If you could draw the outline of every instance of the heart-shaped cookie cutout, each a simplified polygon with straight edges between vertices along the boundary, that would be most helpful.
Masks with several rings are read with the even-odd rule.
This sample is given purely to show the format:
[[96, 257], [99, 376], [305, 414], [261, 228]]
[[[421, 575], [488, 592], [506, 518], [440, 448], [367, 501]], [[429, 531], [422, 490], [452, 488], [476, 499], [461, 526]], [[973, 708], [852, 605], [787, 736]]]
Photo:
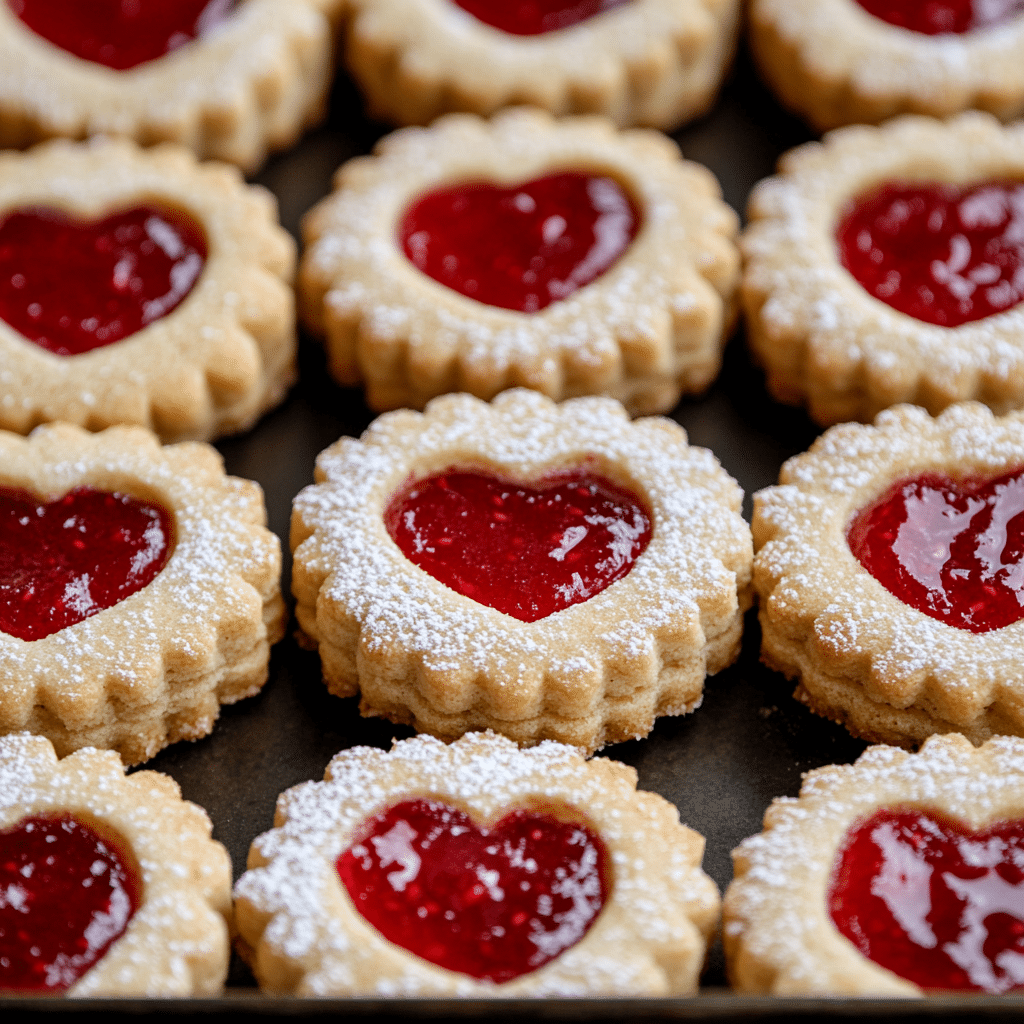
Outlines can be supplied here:
[[69, 814], [56, 817], [29, 817], [0, 833], [0, 990], [57, 992], [68, 988], [105, 955], [112, 943], [123, 934], [140, 903], [141, 884], [134, 869], [117, 849], [115, 844]]
[[170, 554], [174, 536], [171, 516], [164, 507], [125, 494], [104, 492], [82, 486], [53, 501], [43, 503], [25, 491], [0, 487], [0, 630], [27, 641], [41, 639], [116, 604], [145, 587], [162, 570]]
[[902, 602], [949, 625], [979, 633], [1002, 628], [1024, 617], [1024, 470], [1018, 470], [987, 481], [969, 480], [958, 482], [938, 474], [929, 473], [895, 483], [877, 501], [856, 513], [847, 532], [850, 549], [867, 571]]
[[1024, 0], [927, 0], [857, 0], [861, 7], [874, 16], [888, 23], [910, 31], [928, 35], [968, 32], [1003, 24], [1024, 11]]
[[609, 895], [603, 841], [585, 825], [526, 810], [514, 810], [492, 826], [482, 828], [461, 810], [426, 798], [403, 801], [366, 822], [335, 866], [356, 908], [386, 939], [443, 968], [501, 984], [545, 965], [585, 936]]
[[633, 0], [530, 0], [526, 2], [509, 2], [505, 0], [454, 0], [455, 4], [482, 22], [509, 34], [520, 35], [537, 35], [566, 28], [587, 20], [601, 13], [628, 3]]
[[61, 210], [38, 208], [17, 209], [0, 219], [0, 317], [25, 339], [57, 355], [72, 356], [117, 342], [172, 312], [187, 297], [201, 275], [208, 254], [205, 236], [198, 224], [182, 211], [154, 206], [140, 206], [93, 221], [76, 220]]
[[911, 808], [883, 809], [850, 829], [836, 858], [828, 894], [829, 913], [836, 926], [866, 957], [925, 989], [952, 989], [1003, 992], [1024, 987], [1024, 820], [1001, 822], [977, 833], [954, 820]]
[[535, 621], [591, 598], [628, 573], [651, 539], [651, 517], [635, 495], [602, 477], [582, 471], [557, 474], [530, 486], [479, 472], [455, 469], [411, 483], [393, 496], [384, 513], [385, 527], [408, 559], [456, 592], [526, 622]]
[[405, 214], [399, 227], [399, 239], [406, 255], [418, 269], [448, 288], [488, 305], [530, 313], [568, 297], [606, 272], [623, 254], [639, 231], [640, 213], [620, 184], [610, 177], [566, 171], [508, 187], [487, 183], [470, 183], [438, 189], [420, 197]]

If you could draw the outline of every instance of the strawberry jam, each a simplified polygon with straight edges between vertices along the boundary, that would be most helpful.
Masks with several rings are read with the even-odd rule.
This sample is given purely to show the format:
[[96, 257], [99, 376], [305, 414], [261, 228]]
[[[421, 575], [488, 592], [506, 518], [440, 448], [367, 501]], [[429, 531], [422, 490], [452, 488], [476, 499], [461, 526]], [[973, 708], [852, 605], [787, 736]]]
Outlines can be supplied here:
[[394, 495], [383, 514], [387, 531], [409, 560], [451, 589], [522, 621], [532, 622], [589, 599], [628, 573], [651, 539], [651, 518], [634, 495], [603, 478], [580, 471], [555, 475], [532, 487], [475, 472], [452, 470], [409, 485]]
[[1024, 182], [991, 181], [970, 186], [889, 184], [857, 200], [847, 211], [836, 234], [842, 264], [871, 295], [901, 312], [927, 323], [953, 327], [999, 313], [1018, 304], [1024, 297]]
[[140, 904], [141, 884], [135, 871], [112, 843], [70, 814], [53, 817], [28, 817], [9, 829], [0, 832], [0, 991], [57, 992], [67, 989], [94, 965], [123, 933]]
[[406, 800], [365, 822], [352, 845], [337, 860], [337, 870], [358, 911], [391, 942], [443, 968], [501, 984], [539, 968], [582, 939], [598, 915], [608, 895], [604, 846], [600, 838], [584, 825], [525, 810], [515, 810], [490, 827], [480, 827], [462, 811], [434, 800]]
[[589, 19], [603, 12], [622, 6], [632, 0], [453, 0], [457, 5], [480, 21], [505, 33], [522, 36], [537, 35], [569, 27]]
[[419, 270], [452, 290], [489, 305], [531, 314], [569, 296], [606, 272], [626, 250], [639, 230], [640, 216], [633, 202], [618, 183], [609, 177], [565, 171], [507, 188], [487, 183], [473, 183], [435, 190], [419, 198], [406, 213], [399, 227], [400, 243], [406, 255]]
[[59, 48], [79, 58], [117, 70], [126, 70], [159, 58], [207, 32], [227, 17], [236, 0], [103, 0], [6, 0], [13, 12], [34, 32]]
[[893, 484], [877, 501], [856, 513], [847, 532], [850, 549], [868, 572], [900, 600], [919, 611], [952, 626], [979, 634], [1003, 627], [1024, 617], [1024, 469], [992, 479], [956, 482], [938, 474], [926, 474]]
[[82, 486], [53, 501], [44, 503], [25, 491], [0, 487], [0, 630], [27, 641], [41, 639], [112, 606], [145, 587], [162, 570], [170, 554], [173, 537], [172, 519], [165, 508], [124, 494], [103, 492]]
[[827, 896], [828, 911], [834, 924], [867, 958], [923, 988], [1004, 992], [1024, 987], [1024, 821], [1003, 821], [976, 833], [954, 820], [910, 808], [883, 809], [849, 830], [835, 862]]
[[39, 208], [17, 210], [0, 221], [0, 317], [29, 341], [60, 356], [77, 355], [119, 341], [173, 311], [191, 291], [202, 271], [208, 254], [204, 234], [196, 223], [181, 211], [142, 206], [90, 222], [77, 221], [61, 211]]
[[951, 33], [959, 34], [1003, 24], [1024, 11], [1024, 0], [857, 0], [861, 7], [873, 16], [893, 25], [921, 34], [932, 35]]

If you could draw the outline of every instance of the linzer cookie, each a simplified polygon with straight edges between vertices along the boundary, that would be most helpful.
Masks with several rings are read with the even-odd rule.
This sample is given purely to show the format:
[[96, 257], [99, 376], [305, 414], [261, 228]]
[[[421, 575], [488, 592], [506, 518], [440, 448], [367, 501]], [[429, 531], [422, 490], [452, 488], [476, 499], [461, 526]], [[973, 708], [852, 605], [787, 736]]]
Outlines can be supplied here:
[[0, 4], [0, 65], [5, 79], [0, 95], [0, 145], [22, 146], [55, 136], [78, 139], [98, 134], [128, 137], [142, 144], [171, 141], [191, 148], [198, 157], [227, 160], [252, 173], [270, 152], [294, 144], [304, 128], [321, 117], [331, 74], [331, 31], [317, 4], [306, 0], [183, 0], [170, 4], [93, 0], [86, 6], [75, 0], [6, 0]]
[[877, 123], [900, 113], [914, 113], [946, 118], [969, 109], [983, 110], [1009, 121], [1024, 114], [1024, 70], [1018, 57], [1024, 40], [1024, 5], [1017, 0], [974, 2], [970, 0], [798, 0], [753, 0], [750, 11], [750, 44], [761, 72], [783, 103], [822, 131], [852, 123]]
[[681, 160], [675, 143], [649, 131], [618, 132], [603, 118], [575, 118], [558, 122], [538, 111], [516, 110], [490, 121], [452, 114], [430, 128], [399, 131], [380, 142], [375, 156], [351, 160], [337, 173], [335, 193], [316, 206], [303, 223], [307, 246], [300, 273], [300, 311], [312, 332], [326, 338], [329, 370], [343, 384], [365, 383], [368, 403], [377, 410], [422, 405], [439, 394], [462, 390], [486, 399], [511, 386], [528, 386], [558, 400], [583, 394], [610, 394], [636, 413], [667, 412], [682, 394], [705, 390], [720, 370], [722, 347], [732, 322], [737, 281], [736, 219], [707, 169]]
[[297, 496], [292, 517], [293, 584], [300, 630], [320, 652], [326, 686], [339, 697], [361, 694], [361, 710], [451, 740], [470, 730], [489, 727], [527, 745], [549, 737], [593, 751], [606, 744], [648, 734], [657, 716], [685, 714], [700, 704], [705, 677], [731, 664], [739, 650], [743, 611], [750, 605], [750, 536], [740, 513], [741, 491], [707, 450], [689, 447], [682, 429], [660, 417], [630, 423], [622, 407], [609, 399], [579, 399], [557, 406], [534, 392], [518, 390], [500, 395], [491, 406], [465, 395], [437, 398], [423, 414], [406, 411], [381, 416], [359, 440], [344, 438], [319, 455], [315, 483]]
[[85, 746], [113, 748], [129, 764], [148, 759], [169, 743], [209, 734], [222, 705], [255, 694], [266, 680], [270, 645], [282, 636], [286, 611], [279, 591], [280, 551], [276, 537], [266, 529], [262, 493], [255, 483], [225, 476], [220, 455], [207, 445], [186, 443], [162, 449], [153, 435], [139, 428], [112, 428], [95, 436], [64, 424], [39, 427], [28, 439], [0, 431], [0, 733], [26, 730], [48, 737], [61, 756]]
[[741, 242], [746, 262], [742, 292], [751, 350], [765, 368], [768, 390], [780, 401], [806, 404], [813, 419], [824, 425], [854, 419], [869, 421], [881, 408], [911, 401], [937, 413], [952, 402], [976, 398], [1001, 413], [1024, 405], [1024, 149], [1024, 127], [1004, 127], [989, 116], [971, 112], [946, 123], [924, 118], [900, 118], [880, 128], [847, 128], [784, 155], [778, 176], [759, 183], [750, 200], [750, 225]]
[[0, 154], [0, 427], [25, 433], [40, 422], [62, 420], [97, 430], [118, 422], [148, 426], [166, 440], [203, 440], [249, 428], [263, 412], [280, 402], [294, 378], [296, 340], [291, 280], [295, 256], [293, 242], [277, 222], [275, 201], [263, 188], [245, 185], [236, 169], [223, 165], [199, 165], [187, 151], [169, 145], [144, 151], [127, 142], [97, 141], [86, 144], [51, 142], [27, 153]]
[[941, 991], [1004, 993], [1024, 989], [1024, 795], [1024, 740], [998, 736], [977, 749], [959, 735], [931, 738], [917, 755], [882, 746], [870, 747], [853, 765], [831, 766], [806, 773], [799, 799], [776, 799], [765, 815], [764, 832], [744, 841], [734, 853], [735, 876], [724, 902], [724, 941], [731, 983], [741, 991], [787, 995], [910, 997]]
[[490, 733], [469, 735], [449, 746], [427, 736], [397, 742], [389, 753], [361, 746], [341, 753], [332, 760], [323, 783], [307, 783], [287, 791], [278, 800], [274, 829], [255, 840], [235, 897], [242, 949], [264, 989], [310, 996], [409, 997], [648, 996], [693, 994], [720, 907], [716, 886], [700, 869], [704, 838], [679, 823], [677, 809], [657, 795], [636, 791], [636, 771], [609, 759], [584, 760], [577, 750], [550, 741], [523, 752], [505, 738]]
[[796, 696], [817, 713], [841, 722], [856, 736], [889, 743], [914, 746], [933, 733], [960, 732], [977, 744], [996, 734], [1024, 734], [1020, 653], [1024, 631], [1024, 413], [997, 418], [980, 403], [955, 404], [934, 420], [919, 408], [900, 406], [881, 414], [873, 427], [849, 424], [832, 428], [805, 453], [784, 464], [779, 485], [757, 493], [752, 527], [756, 549], [754, 583], [761, 600], [762, 658], [770, 666], [799, 681]]
[[141, 771], [126, 777], [121, 761], [112, 751], [82, 750], [59, 761], [48, 739], [24, 733], [0, 738], [0, 917], [0, 993], [35, 996], [62, 994], [73, 997], [213, 995], [220, 991], [228, 969], [231, 867], [226, 850], [210, 838], [211, 823], [202, 808], [183, 800], [174, 780], [157, 772]]

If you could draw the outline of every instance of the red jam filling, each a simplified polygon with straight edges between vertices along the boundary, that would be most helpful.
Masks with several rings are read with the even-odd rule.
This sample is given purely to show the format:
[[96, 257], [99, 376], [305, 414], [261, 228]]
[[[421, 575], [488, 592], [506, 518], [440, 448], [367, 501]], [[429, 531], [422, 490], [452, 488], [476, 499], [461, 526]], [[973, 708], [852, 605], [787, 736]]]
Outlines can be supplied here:
[[452, 470], [408, 485], [393, 496], [384, 513], [385, 526], [406, 557], [443, 584], [465, 596], [525, 622], [535, 621], [591, 598], [628, 573], [651, 539], [651, 520], [636, 496], [604, 478], [581, 471], [558, 474], [529, 487], [477, 472]]
[[841, 263], [872, 296], [915, 319], [942, 326], [954, 327], [1008, 310], [1024, 299], [1024, 182], [991, 181], [969, 186], [888, 184], [854, 202], [845, 214], [836, 235]]
[[927, 474], [894, 483], [877, 501], [856, 513], [846, 535], [851, 550], [867, 571], [900, 600], [919, 611], [952, 626], [978, 633], [1002, 628], [1024, 617], [1024, 469], [992, 479], [956, 482], [938, 474]]
[[74, 56], [118, 70], [125, 70], [159, 58], [207, 32], [227, 17], [236, 0], [70, 0], [6, 0], [14, 14], [35, 33]]
[[596, 919], [608, 895], [603, 841], [585, 825], [563, 821], [546, 814], [517, 809], [490, 827], [479, 827], [466, 813], [435, 800], [407, 800], [368, 820], [335, 866], [358, 911], [391, 942], [443, 968], [501, 984], [539, 968], [581, 940]]
[[141, 884], [135, 873], [110, 840], [103, 838], [87, 825], [68, 814], [57, 817], [31, 817], [0, 833], [0, 990], [56, 992], [67, 989], [104, 956], [111, 944], [122, 935], [140, 904]]
[[81, 222], [58, 210], [40, 208], [17, 210], [0, 221], [0, 317], [28, 340], [59, 356], [77, 355], [119, 341], [173, 311], [189, 294], [204, 268], [208, 249], [203, 232], [193, 220], [180, 211], [142, 206], [95, 221]]
[[30, 641], [46, 637], [116, 604], [145, 587], [161, 572], [170, 554], [173, 534], [172, 519], [165, 508], [124, 494], [102, 492], [83, 486], [52, 502], [42, 502], [25, 491], [0, 486], [0, 631]]
[[537, 35], [566, 28], [587, 20], [599, 14], [623, 5], [632, 0], [453, 0], [456, 4], [482, 22], [506, 33], [522, 36]]
[[962, 34], [974, 30], [997, 26], [1010, 20], [1024, 11], [1024, 0], [857, 0], [861, 7], [873, 16], [893, 25], [915, 32], [928, 35], [952, 33]]
[[835, 862], [826, 901], [833, 923], [867, 958], [923, 988], [969, 990], [999, 993], [1024, 987], [1024, 821], [1004, 821], [976, 833], [954, 820], [909, 808], [882, 809], [849, 830]]
[[435, 190], [419, 198], [405, 214], [398, 231], [404, 253], [419, 270], [451, 289], [487, 305], [531, 313], [564, 299], [605, 273], [629, 246], [639, 230], [640, 216], [634, 204], [619, 184], [610, 177], [565, 171], [506, 188], [487, 183], [473, 183]]

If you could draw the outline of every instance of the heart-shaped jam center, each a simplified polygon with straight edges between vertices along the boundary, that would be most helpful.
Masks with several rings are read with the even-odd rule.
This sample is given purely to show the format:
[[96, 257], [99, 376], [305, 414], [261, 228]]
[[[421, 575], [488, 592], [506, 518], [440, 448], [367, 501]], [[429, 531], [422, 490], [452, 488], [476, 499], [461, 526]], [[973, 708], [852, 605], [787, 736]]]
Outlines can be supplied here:
[[632, 0], [454, 0], [455, 4], [482, 22], [507, 33], [521, 36], [541, 34], [569, 27], [589, 19], [599, 14], [630, 2]]
[[895, 483], [877, 501], [856, 513], [847, 532], [849, 547], [867, 571], [904, 603], [949, 625], [977, 633], [1003, 628], [1024, 617], [1024, 469], [989, 480], [954, 481], [938, 474], [925, 474]]
[[953, 33], [958, 34], [1002, 24], [1024, 11], [1024, 0], [857, 0], [861, 7], [873, 16], [893, 25], [918, 33], [930, 35]]
[[203, 34], [225, 19], [236, 0], [87, 0], [7, 0], [8, 5], [24, 24], [49, 42], [81, 59], [101, 64], [116, 70], [125, 70], [159, 58]]
[[383, 517], [390, 536], [412, 562], [453, 590], [522, 621], [532, 622], [591, 598], [628, 573], [651, 539], [651, 518], [636, 496], [602, 477], [580, 471], [558, 474], [530, 487], [473, 471], [451, 470], [413, 483], [392, 496]]
[[26, 491], [0, 487], [0, 631], [30, 641], [43, 638], [121, 602], [150, 583], [166, 564], [174, 537], [171, 515], [162, 506], [125, 495], [81, 487], [52, 502], [41, 502]]
[[61, 991], [69, 987], [106, 953], [111, 944], [122, 935], [140, 904], [141, 884], [135, 869], [112, 842], [69, 814], [56, 817], [31, 817], [0, 833], [0, 990]]
[[405, 254], [419, 270], [452, 290], [491, 306], [532, 313], [568, 297], [606, 272], [623, 254], [637, 234], [641, 220], [636, 206], [620, 185], [610, 177], [566, 171], [507, 188], [488, 183], [471, 183], [435, 190], [419, 198], [405, 214], [398, 231]]
[[978, 833], [953, 820], [910, 808], [883, 809], [850, 829], [836, 859], [826, 901], [833, 923], [866, 957], [923, 988], [1001, 992], [1024, 987], [1024, 820], [1000, 822]]
[[477, 978], [502, 983], [539, 968], [582, 939], [601, 910], [608, 895], [603, 841], [585, 825], [526, 810], [515, 810], [490, 827], [479, 827], [465, 812], [439, 802], [419, 799], [404, 801], [365, 822], [352, 845], [337, 860], [337, 870], [358, 911], [390, 941], [439, 966]]
[[198, 225], [181, 211], [142, 206], [90, 222], [78, 221], [55, 209], [24, 209], [13, 212], [0, 221], [0, 317], [26, 339], [62, 357], [80, 354], [121, 340], [173, 311], [189, 294], [204, 268], [207, 252], [205, 237]]

